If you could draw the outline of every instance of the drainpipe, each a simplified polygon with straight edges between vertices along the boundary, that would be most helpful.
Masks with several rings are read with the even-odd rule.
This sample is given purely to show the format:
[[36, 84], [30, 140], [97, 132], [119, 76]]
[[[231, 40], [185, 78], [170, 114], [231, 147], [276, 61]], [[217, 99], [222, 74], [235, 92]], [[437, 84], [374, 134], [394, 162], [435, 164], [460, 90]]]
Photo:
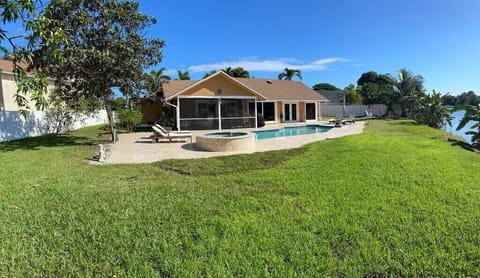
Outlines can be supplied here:
[[[169, 103], [167, 99], [163, 99], [165, 100], [163, 102], [168, 105], [175, 108], [176, 114], [177, 129], [180, 131], [180, 124], [179, 109], [179, 105], [176, 105], [175, 105], [171, 103]], [[179, 104], [179, 101], [177, 97], [177, 100], [178, 104]]]

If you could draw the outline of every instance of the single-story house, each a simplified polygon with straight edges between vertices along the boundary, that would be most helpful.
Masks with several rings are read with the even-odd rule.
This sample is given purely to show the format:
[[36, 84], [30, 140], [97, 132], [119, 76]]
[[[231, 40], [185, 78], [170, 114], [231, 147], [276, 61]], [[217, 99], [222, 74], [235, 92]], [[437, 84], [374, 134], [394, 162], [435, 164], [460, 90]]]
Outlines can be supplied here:
[[303, 122], [316, 121], [320, 119], [320, 103], [328, 101], [325, 97], [298, 81], [243, 78], [233, 78], [221, 71], [201, 80], [171, 80], [163, 83], [163, 105], [142, 105], [142, 110], [145, 122], [154, 120], [161, 106], [169, 106], [175, 109], [176, 126], [180, 130], [194, 130], [248, 128], [258, 127], [258, 115], [262, 115], [266, 124], [286, 122]]

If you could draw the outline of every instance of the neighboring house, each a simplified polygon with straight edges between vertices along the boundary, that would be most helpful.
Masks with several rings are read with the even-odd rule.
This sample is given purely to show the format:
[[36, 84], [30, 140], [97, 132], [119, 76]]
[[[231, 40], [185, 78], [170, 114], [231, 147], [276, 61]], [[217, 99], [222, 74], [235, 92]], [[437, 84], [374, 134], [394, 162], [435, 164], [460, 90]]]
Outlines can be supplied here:
[[[20, 109], [15, 101], [15, 95], [17, 92], [17, 85], [14, 78], [13, 67], [13, 61], [9, 58], [0, 59], [0, 109], [7, 111], [19, 111]], [[48, 90], [52, 91], [54, 87], [54, 83], [52, 79], [49, 83]], [[24, 63], [19, 63], [18, 65], [24, 68], [28, 66]], [[30, 105], [33, 110], [35, 107], [35, 105]]]
[[317, 92], [329, 100], [329, 104], [335, 105], [333, 104], [343, 104], [344, 102], [345, 91], [341, 90], [316, 90], [316, 92]]
[[14, 79], [13, 68], [13, 62], [8, 59], [0, 59], [0, 109], [11, 111], [15, 111], [19, 110], [17, 105], [14, 100], [14, 96], [17, 91], [17, 86]]
[[[163, 84], [164, 101], [163, 106], [167, 105], [175, 108], [176, 124], [179, 130], [196, 130], [246, 128], [258, 127], [257, 114], [262, 115], [266, 124], [286, 122], [301, 122], [316, 121], [320, 119], [320, 103], [329, 101], [324, 97], [300, 82], [283, 80], [256, 79], [244, 78], [233, 78], [221, 71], [201, 80], [172, 80]], [[143, 105], [144, 121], [154, 119], [159, 111], [159, 107]]]

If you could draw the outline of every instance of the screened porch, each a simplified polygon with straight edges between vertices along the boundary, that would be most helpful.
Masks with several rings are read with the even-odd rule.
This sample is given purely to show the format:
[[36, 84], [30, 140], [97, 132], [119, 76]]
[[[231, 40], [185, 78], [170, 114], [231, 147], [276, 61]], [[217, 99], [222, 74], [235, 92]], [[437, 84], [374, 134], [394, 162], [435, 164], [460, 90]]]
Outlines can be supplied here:
[[257, 126], [256, 114], [256, 101], [254, 97], [246, 97], [242, 98], [234, 97], [181, 97], [178, 99], [177, 114], [179, 117], [177, 123], [181, 130], [201, 130], [218, 129], [253, 128]]

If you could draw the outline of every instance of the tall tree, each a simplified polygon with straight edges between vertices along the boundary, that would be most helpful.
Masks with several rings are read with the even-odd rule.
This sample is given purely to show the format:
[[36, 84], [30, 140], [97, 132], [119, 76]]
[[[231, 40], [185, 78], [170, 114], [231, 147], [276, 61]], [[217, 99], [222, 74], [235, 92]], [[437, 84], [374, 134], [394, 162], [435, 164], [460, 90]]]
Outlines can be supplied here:
[[393, 87], [393, 91], [400, 107], [402, 116], [408, 116], [407, 113], [408, 111], [409, 116], [413, 116], [413, 114], [419, 107], [420, 103], [420, 99], [425, 96], [424, 87], [423, 83], [424, 81], [423, 77], [419, 75], [413, 75], [412, 72], [404, 68], [397, 69], [398, 77], [396, 83]]
[[355, 88], [355, 85], [353, 84], [349, 84], [348, 86], [344, 88], [345, 95], [347, 104], [362, 104], [362, 98], [361, 96]]
[[241, 67], [237, 67], [232, 70], [231, 75], [232, 77], [245, 78], [250, 78], [250, 76], [249, 72], [245, 70], [245, 69]]
[[190, 80], [190, 76], [188, 71], [181, 72], [183, 71], [179, 70], [178, 71], [178, 79], [181, 80]]
[[278, 75], [278, 79], [281, 80], [292, 80], [294, 76], [295, 77], [300, 78], [298, 79], [302, 80], [301, 71], [297, 69], [293, 69], [285, 68], [283, 72]]
[[393, 93], [393, 87], [395, 83], [394, 78], [387, 74], [379, 74], [373, 71], [363, 73], [357, 82], [357, 90], [361, 96], [363, 104], [383, 104], [387, 105], [388, 111], [392, 112], [396, 106], [397, 101], [395, 96]]
[[313, 90], [340, 90], [340, 89], [333, 85], [328, 83], [317, 83], [313, 87], [312, 86]]
[[232, 77], [249, 78], [249, 72], [244, 69], [245, 68], [239, 67], [234, 68], [230, 67], [225, 67], [227, 68], [222, 69], [223, 72]]
[[[156, 23], [155, 19], [139, 12], [139, 3], [134, 1], [90, 0], [51, 0], [45, 11], [45, 17], [51, 21], [46, 24], [47, 28], [53, 29], [62, 26], [68, 41], [60, 49], [63, 56], [63, 62], [53, 65], [44, 65], [57, 80], [59, 85], [59, 96], [68, 104], [83, 100], [102, 103], [107, 111], [113, 142], [116, 138], [114, 120], [112, 114], [111, 100], [113, 95], [112, 88], [121, 86], [126, 83], [142, 79], [144, 69], [160, 62], [162, 55], [163, 40], [144, 38], [145, 31], [150, 25]], [[36, 54], [37, 61], [41, 61], [48, 53], [44, 47], [44, 40], [36, 41], [39, 50]]]
[[153, 70], [149, 73], [144, 76], [144, 84], [145, 88], [150, 96], [157, 97], [162, 97], [163, 92], [162, 85], [164, 83], [171, 79], [169, 75], [164, 74], [165, 68], [161, 68], [157, 70]]

